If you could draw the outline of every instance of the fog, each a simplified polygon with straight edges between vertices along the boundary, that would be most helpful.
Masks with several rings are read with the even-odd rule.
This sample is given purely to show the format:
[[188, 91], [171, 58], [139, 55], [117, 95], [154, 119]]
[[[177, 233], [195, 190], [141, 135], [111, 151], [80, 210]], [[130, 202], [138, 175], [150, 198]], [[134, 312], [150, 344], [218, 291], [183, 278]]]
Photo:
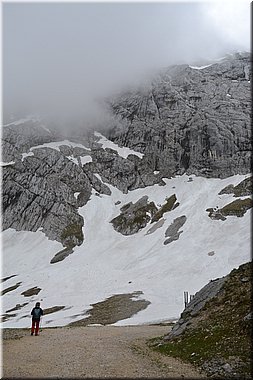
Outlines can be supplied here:
[[203, 2], [189, 3], [170, 2], [164, 3], [3, 3], [3, 116], [6, 121], [11, 114], [17, 115], [38, 114], [58, 120], [78, 120], [87, 121], [102, 115], [97, 105], [97, 100], [146, 78], [157, 69], [173, 64], [204, 61], [223, 56], [228, 52], [250, 50], [250, 5], [248, 1], [239, 0], [219, 3], [215, 2], [207, 3]]

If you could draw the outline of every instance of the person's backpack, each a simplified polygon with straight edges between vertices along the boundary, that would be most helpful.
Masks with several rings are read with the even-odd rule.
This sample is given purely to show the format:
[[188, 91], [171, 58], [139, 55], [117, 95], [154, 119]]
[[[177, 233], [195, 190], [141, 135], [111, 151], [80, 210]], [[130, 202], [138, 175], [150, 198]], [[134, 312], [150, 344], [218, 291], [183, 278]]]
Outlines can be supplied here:
[[41, 312], [40, 308], [34, 308], [33, 313], [34, 320], [35, 319], [40, 319], [41, 313]]

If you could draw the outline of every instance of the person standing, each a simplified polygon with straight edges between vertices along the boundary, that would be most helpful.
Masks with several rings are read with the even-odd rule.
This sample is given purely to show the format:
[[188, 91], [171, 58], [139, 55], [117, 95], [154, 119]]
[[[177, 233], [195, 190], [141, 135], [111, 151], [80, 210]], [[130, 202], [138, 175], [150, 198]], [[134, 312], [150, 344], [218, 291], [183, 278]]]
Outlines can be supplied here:
[[43, 311], [40, 306], [40, 302], [37, 302], [31, 312], [32, 318], [32, 322], [31, 335], [33, 335], [35, 329], [35, 336], [37, 336], [39, 331], [39, 325], [41, 316], [43, 316]]

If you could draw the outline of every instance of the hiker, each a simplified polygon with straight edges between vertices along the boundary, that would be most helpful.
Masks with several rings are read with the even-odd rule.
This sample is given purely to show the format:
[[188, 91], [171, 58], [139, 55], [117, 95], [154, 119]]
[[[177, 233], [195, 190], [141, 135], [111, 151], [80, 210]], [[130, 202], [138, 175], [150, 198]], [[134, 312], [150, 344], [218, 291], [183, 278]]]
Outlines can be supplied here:
[[43, 314], [43, 310], [40, 307], [40, 302], [37, 302], [31, 312], [32, 318], [32, 322], [31, 335], [33, 335], [35, 329], [35, 336], [37, 336], [39, 331], [39, 328], [40, 318]]

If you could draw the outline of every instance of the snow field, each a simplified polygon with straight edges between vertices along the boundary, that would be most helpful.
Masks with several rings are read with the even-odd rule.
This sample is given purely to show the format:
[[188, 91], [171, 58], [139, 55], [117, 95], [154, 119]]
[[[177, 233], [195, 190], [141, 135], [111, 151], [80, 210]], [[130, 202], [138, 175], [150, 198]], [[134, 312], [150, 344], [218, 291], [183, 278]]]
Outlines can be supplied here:
[[[30, 303], [17, 312], [17, 316], [3, 323], [3, 327], [30, 327], [30, 311], [36, 301], [41, 300], [43, 308], [66, 305], [66, 309], [45, 316], [43, 323], [49, 326], [62, 326], [85, 316], [73, 317], [88, 310], [91, 304], [101, 301], [115, 294], [130, 293], [137, 291], [144, 292], [140, 297], [152, 302], [147, 308], [130, 318], [117, 322], [116, 325], [140, 324], [178, 318], [184, 307], [183, 300], [183, 291], [193, 294], [211, 280], [227, 274], [235, 267], [250, 260], [250, 210], [241, 218], [230, 216], [226, 221], [212, 220], [208, 217], [207, 207], [221, 207], [236, 199], [231, 194], [218, 196], [219, 191], [229, 184], [237, 184], [247, 176], [239, 175], [224, 179], [210, 179], [192, 176], [193, 182], [188, 182], [189, 177], [185, 175], [171, 179], [165, 179], [166, 186], [155, 185], [124, 194], [109, 184], [112, 196], [96, 196], [94, 189], [90, 201], [78, 211], [84, 218], [84, 225], [83, 229], [85, 240], [81, 246], [75, 248], [73, 253], [64, 260], [55, 264], [50, 264], [51, 257], [62, 248], [60, 243], [48, 240], [41, 231], [33, 232], [7, 230], [3, 232], [3, 277], [19, 274], [3, 283], [5, 289], [22, 280], [21, 286], [3, 296], [3, 312], [25, 302]], [[143, 196], [148, 194], [149, 200], [158, 204], [164, 204], [166, 198], [175, 193], [180, 204], [176, 209], [164, 214], [165, 223], [153, 233], [145, 235], [152, 225], [148, 224], [144, 229], [133, 235], [124, 236], [114, 230], [110, 221], [120, 213], [120, 207], [129, 202], [135, 202]], [[177, 241], [164, 246], [165, 232], [174, 219], [184, 214], [187, 220], [180, 230], [182, 233]], [[37, 285], [42, 289], [38, 295], [30, 298], [22, 296], [21, 292]], [[207, 256], [210, 251], [216, 252], [213, 256]], [[122, 202], [118, 205], [114, 205], [118, 201]]]

